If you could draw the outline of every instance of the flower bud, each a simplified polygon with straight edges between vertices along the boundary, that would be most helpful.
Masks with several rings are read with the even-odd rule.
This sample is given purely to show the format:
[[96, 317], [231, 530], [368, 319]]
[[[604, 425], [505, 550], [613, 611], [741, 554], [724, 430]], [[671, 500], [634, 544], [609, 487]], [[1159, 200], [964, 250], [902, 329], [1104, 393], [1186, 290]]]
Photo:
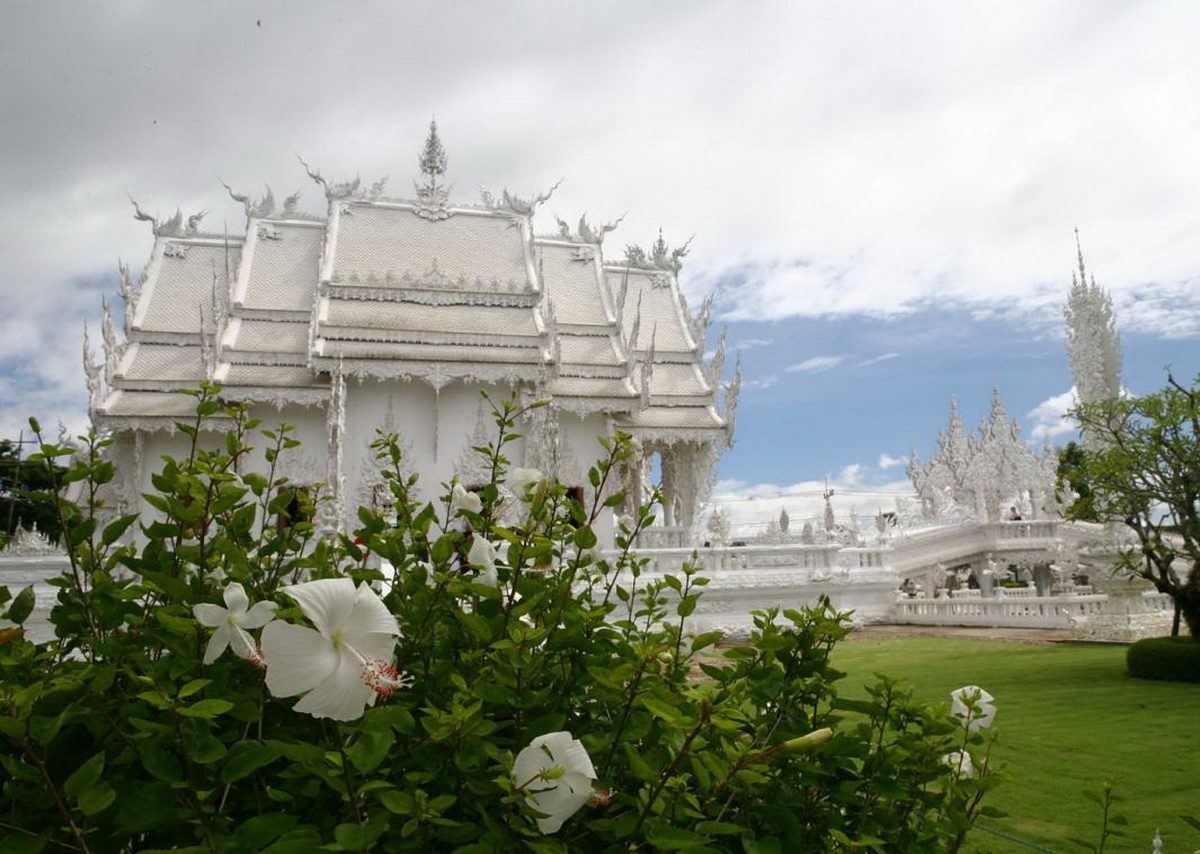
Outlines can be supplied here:
[[813, 731], [805, 735], [791, 739], [784, 743], [784, 749], [788, 750], [803, 751], [821, 744], [827, 741], [832, 737], [833, 733], [832, 729], [828, 727], [824, 727]]

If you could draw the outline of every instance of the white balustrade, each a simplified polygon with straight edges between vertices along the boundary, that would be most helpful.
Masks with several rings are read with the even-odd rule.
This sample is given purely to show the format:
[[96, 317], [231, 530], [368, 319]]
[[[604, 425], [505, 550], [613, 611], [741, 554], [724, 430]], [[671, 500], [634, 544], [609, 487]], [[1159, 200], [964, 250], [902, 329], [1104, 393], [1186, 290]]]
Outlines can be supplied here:
[[1076, 620], [1102, 613], [1108, 598], [1105, 594], [1088, 596], [1052, 597], [1029, 596], [994, 598], [971, 597], [932, 599], [901, 599], [894, 604], [895, 622], [934, 625], [987, 626], [1042, 628], [1070, 628]]
[[1152, 611], [1167, 612], [1173, 612], [1174, 608], [1174, 602], [1170, 595], [1154, 591], [1147, 591], [1142, 594], [1147, 605]]

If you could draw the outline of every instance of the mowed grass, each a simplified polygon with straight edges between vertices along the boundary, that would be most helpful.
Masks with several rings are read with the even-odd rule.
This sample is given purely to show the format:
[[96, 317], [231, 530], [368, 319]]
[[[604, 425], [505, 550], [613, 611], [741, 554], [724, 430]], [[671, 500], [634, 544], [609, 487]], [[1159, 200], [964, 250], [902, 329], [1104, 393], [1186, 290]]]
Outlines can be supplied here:
[[[1008, 813], [1007, 819], [980, 819], [980, 824], [1056, 852], [1085, 851], [1068, 840], [1073, 837], [1099, 841], [1100, 810], [1083, 792], [1100, 793], [1105, 780], [1113, 780], [1117, 799], [1113, 812], [1128, 819], [1124, 837], [1110, 840], [1107, 852], [1148, 852], [1157, 827], [1168, 854], [1200, 850], [1200, 833], [1180, 820], [1181, 814], [1200, 818], [1200, 685], [1132, 680], [1124, 670], [1125, 646], [1082, 644], [1036, 644], [945, 638], [913, 637], [846, 641], [835, 648], [833, 663], [849, 675], [838, 684], [841, 696], [859, 697], [878, 672], [911, 685], [921, 700], [948, 704], [950, 690], [974, 683], [993, 694], [998, 711], [994, 727], [999, 734], [992, 759], [1011, 779], [989, 794], [985, 802]], [[976, 829], [971, 835], [968, 849], [975, 852], [1025, 852], [1036, 850]]]

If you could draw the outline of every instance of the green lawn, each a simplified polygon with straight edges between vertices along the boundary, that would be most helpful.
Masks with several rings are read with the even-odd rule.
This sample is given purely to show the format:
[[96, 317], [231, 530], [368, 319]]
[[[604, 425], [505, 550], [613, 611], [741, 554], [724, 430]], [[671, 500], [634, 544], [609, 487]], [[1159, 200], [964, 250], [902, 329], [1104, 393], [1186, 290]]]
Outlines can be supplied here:
[[[1179, 815], [1200, 816], [1200, 685], [1137, 681], [1124, 673], [1125, 646], [1072, 644], [1039, 645], [990, 641], [916, 637], [844, 642], [835, 650], [834, 664], [849, 674], [839, 685], [842, 696], [857, 697], [878, 672], [911, 684], [922, 700], [948, 703], [949, 690], [976, 683], [994, 695], [998, 711], [994, 726], [1000, 735], [992, 758], [1011, 778], [984, 801], [1008, 813], [1007, 819], [981, 819], [983, 825], [1056, 852], [1084, 851], [1067, 840], [1074, 836], [1096, 841], [1100, 830], [1099, 807], [1084, 796], [1084, 790], [1099, 794], [1105, 780], [1113, 779], [1118, 800], [1114, 812], [1128, 818], [1127, 837], [1110, 841], [1108, 852], [1149, 852], [1156, 827], [1160, 828], [1167, 854], [1200, 850], [1200, 834], [1180, 820]], [[977, 830], [972, 833], [972, 852], [1018, 852], [1035, 850]]]

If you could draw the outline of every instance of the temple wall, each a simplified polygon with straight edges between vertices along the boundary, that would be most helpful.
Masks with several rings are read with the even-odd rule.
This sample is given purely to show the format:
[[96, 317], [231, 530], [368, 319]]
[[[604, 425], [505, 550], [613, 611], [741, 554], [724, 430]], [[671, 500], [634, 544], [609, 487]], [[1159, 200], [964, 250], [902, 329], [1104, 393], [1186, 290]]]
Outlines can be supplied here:
[[[608, 420], [604, 414], [591, 414], [583, 417], [562, 413], [559, 420], [563, 444], [573, 465], [568, 467], [577, 470], [578, 481], [566, 485], [585, 487], [585, 502], [590, 502], [593, 492], [587, 477], [588, 470], [606, 454], [599, 439], [610, 434]], [[593, 528], [600, 543], [606, 547], [611, 547], [615, 531], [615, 513], [611, 508], [602, 510]], [[620, 483], [618, 473], [614, 472], [610, 480], [610, 491], [619, 491]]]
[[326, 475], [326, 463], [329, 453], [324, 409], [319, 407], [287, 407], [280, 411], [273, 406], [259, 405], [251, 409], [250, 416], [262, 421], [248, 441], [254, 448], [242, 470], [266, 475], [271, 469], [264, 452], [273, 442], [262, 434], [263, 430], [277, 432], [281, 424], [285, 422], [294, 426], [287, 436], [300, 442], [300, 447], [285, 450], [279, 455], [276, 465], [276, 476], [286, 476], [293, 484], [309, 486], [324, 482]]
[[[463, 469], [473, 463], [477, 456], [471, 450], [481, 415], [490, 440], [496, 435], [490, 408], [479, 392], [485, 388], [494, 400], [507, 398], [508, 388], [475, 384], [451, 383], [437, 392], [424, 383], [368, 380], [362, 382], [348, 381], [346, 387], [346, 410], [343, 459], [348, 495], [354, 496], [372, 476], [374, 461], [370, 445], [376, 439], [376, 428], [389, 428], [398, 434], [408, 469], [419, 475], [418, 496], [428, 501], [442, 494], [441, 484], [450, 481], [457, 472], [464, 481]], [[522, 455], [522, 443], [519, 439], [508, 450], [508, 458], [519, 461]]]

